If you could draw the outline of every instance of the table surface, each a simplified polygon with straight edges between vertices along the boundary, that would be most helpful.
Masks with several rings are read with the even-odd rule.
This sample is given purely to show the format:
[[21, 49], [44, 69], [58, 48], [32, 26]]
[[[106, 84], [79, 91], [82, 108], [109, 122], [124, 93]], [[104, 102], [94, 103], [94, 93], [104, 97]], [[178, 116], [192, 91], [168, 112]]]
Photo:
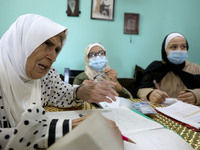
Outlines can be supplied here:
[[[200, 150], [200, 132], [193, 131], [193, 130], [186, 127], [172, 120], [167, 117], [162, 115], [163, 114], [158, 114], [149, 116], [147, 116], [159, 123], [172, 130], [178, 134], [187, 142], [196, 150]], [[73, 110], [83, 110], [96, 109], [95, 105], [90, 105], [92, 104], [85, 103], [85, 104], [75, 108], [63, 108], [49, 107], [51, 106], [45, 107], [46, 112], [47, 111], [66, 111]], [[163, 107], [163, 106], [156, 104], [152, 104], [151, 102], [151, 105], [153, 108], [158, 107]], [[142, 100], [138, 99], [129, 99], [133, 102], [139, 102]]]

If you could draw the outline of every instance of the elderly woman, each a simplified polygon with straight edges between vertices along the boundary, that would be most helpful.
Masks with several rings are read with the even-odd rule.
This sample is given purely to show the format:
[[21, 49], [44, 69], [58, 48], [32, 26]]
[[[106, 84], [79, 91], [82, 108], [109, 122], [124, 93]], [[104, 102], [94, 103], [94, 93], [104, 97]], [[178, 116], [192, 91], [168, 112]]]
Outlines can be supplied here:
[[[113, 86], [116, 84], [112, 82], [97, 83], [90, 86], [84, 85], [74, 89], [70, 84], [66, 84], [59, 78], [59, 74], [51, 67], [61, 50], [65, 42], [68, 29], [44, 17], [33, 14], [28, 14], [19, 17], [2, 37], [0, 43], [0, 123], [0, 149], [14, 149], [18, 150], [25, 149], [45, 149], [51, 145], [57, 140], [63, 136], [87, 117], [74, 120], [64, 119], [49, 119], [42, 107], [49, 105], [59, 107], [68, 107], [77, 106], [83, 103], [83, 100], [93, 102], [98, 102], [101, 100], [112, 102], [105, 97], [110, 95], [113, 99], [118, 94], [109, 85]], [[113, 122], [109, 120], [106, 120], [116, 129], [116, 133], [121, 137], [119, 130]]]
[[93, 81], [106, 81], [106, 80], [115, 82], [116, 84], [114, 87], [114, 88], [118, 93], [120, 97], [131, 98], [132, 96], [128, 90], [121, 86], [117, 79], [117, 72], [109, 66], [107, 57], [106, 56], [106, 51], [103, 45], [99, 43], [95, 43], [88, 45], [86, 49], [85, 50], [85, 72], [81, 73], [75, 77], [75, 78], [73, 82], [74, 85], [79, 85], [83, 83], [93, 83]]
[[[138, 88], [136, 89], [138, 98], [144, 98], [157, 103], [161, 103], [168, 97], [172, 97], [182, 101], [188, 103], [196, 105], [200, 105], [200, 66], [196, 64], [191, 63], [186, 60], [188, 56], [187, 52], [189, 47], [187, 41], [183, 35], [179, 33], [172, 33], [167, 35], [164, 40], [162, 46], [162, 61], [155, 61], [150, 64], [144, 72], [144, 73]], [[155, 86], [156, 82], [158, 83], [158, 87]]]

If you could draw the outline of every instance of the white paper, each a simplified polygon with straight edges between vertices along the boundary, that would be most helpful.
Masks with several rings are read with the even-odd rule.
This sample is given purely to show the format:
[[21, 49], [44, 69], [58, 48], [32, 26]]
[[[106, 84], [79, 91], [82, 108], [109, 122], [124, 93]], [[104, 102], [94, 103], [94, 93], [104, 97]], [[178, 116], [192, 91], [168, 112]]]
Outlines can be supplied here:
[[166, 106], [171, 105], [179, 101], [177, 98], [165, 98], [165, 101], [161, 104], [168, 105]]
[[50, 112], [46, 113], [48, 114], [50, 118], [67, 118], [71, 119], [80, 118], [79, 114], [85, 115], [90, 113], [94, 111], [98, 111], [104, 116], [116, 122], [116, 124], [119, 128], [121, 130], [122, 134], [133, 140], [137, 144], [133, 144], [128, 142], [124, 142], [125, 148], [125, 150], [192, 150], [192, 147], [186, 142], [178, 135], [172, 131], [168, 129], [165, 129], [162, 125], [135, 112], [126, 107], [119, 107], [117, 108], [106, 109], [92, 110], [82, 110], [76, 111], [54, 112]]
[[124, 142], [125, 150], [193, 150], [193, 148], [177, 134], [172, 131], [168, 129], [163, 128], [163, 129], [150, 130], [142, 132], [135, 134], [130, 133], [126, 134], [123, 134], [133, 140], [136, 144], [133, 144], [129, 142]]
[[133, 108], [132, 102], [129, 100], [122, 97], [115, 97], [116, 99], [116, 101], [113, 101], [111, 98], [107, 97], [108, 98], [112, 101], [112, 103], [102, 102], [98, 103], [102, 106], [102, 108], [106, 109], [109, 108], [115, 108], [123, 106], [127, 107], [131, 109]]
[[165, 107], [157, 107], [156, 109], [161, 112], [175, 119], [190, 125], [198, 129], [200, 129], [200, 108], [197, 106], [192, 105], [187, 103], [185, 103], [181, 101], [178, 102], [172, 105]]
[[[134, 112], [126, 107], [117, 107], [119, 108], [105, 109], [100, 109], [95, 111], [97, 111], [101, 112], [102, 115], [116, 122], [117, 126], [120, 128], [121, 132], [136, 132], [144, 130], [155, 129], [162, 128], [164, 127], [160, 124], [154, 121], [144, 117], [139, 114]], [[80, 113], [82, 115], [86, 115], [90, 113], [95, 110], [79, 110], [81, 111], [74, 111], [56, 112], [47, 112], [50, 118], [60, 118], [67, 119], [65, 118], [71, 119], [75, 119], [80, 117]]]

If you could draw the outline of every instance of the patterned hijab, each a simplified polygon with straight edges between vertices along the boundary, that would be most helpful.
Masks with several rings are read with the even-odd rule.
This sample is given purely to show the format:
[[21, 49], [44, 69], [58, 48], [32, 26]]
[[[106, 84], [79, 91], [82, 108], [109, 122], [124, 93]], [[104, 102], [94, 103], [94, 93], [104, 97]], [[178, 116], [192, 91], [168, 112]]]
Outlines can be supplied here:
[[[41, 106], [41, 83], [40, 79], [34, 80], [29, 78], [26, 74], [26, 63], [27, 59], [32, 53], [35, 49], [48, 39], [66, 30], [66, 28], [44, 17], [38, 15], [32, 14], [27, 14], [19, 17], [11, 26], [8, 30], [2, 37], [0, 41], [0, 87], [5, 111], [11, 126], [16, 126], [20, 119], [21, 115], [24, 111], [30, 104], [34, 102]], [[65, 43], [65, 39], [63, 39], [63, 44]]]
[[[98, 72], [96, 72], [93, 68], [89, 66], [89, 62], [88, 55], [90, 51], [93, 47], [98, 46], [102, 48], [102, 50], [106, 51], [104, 47], [104, 46], [99, 43], [96, 42], [96, 43], [91, 44], [86, 47], [85, 52], [85, 72], [86, 74], [89, 78], [91, 80], [97, 75], [103, 73], [106, 68], [110, 69], [108, 68], [110, 68], [108, 62], [105, 67], [102, 71]], [[108, 79], [106, 74], [105, 74], [101, 76], [96, 79], [96, 81], [103, 81]], [[107, 57], [106, 58], [107, 60]]]

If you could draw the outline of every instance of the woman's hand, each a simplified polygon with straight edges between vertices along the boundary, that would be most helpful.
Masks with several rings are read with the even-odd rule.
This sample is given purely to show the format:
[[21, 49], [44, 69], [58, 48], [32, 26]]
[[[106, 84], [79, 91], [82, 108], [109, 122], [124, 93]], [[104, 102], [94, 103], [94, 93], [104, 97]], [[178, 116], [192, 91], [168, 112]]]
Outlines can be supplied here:
[[115, 138], [116, 136], [116, 138], [119, 142], [122, 148], [124, 148], [124, 144], [123, 140], [121, 136], [122, 134], [115, 122], [104, 117], [107, 123], [108, 129], [109, 127], [111, 131], [114, 136]]
[[118, 82], [117, 77], [117, 71], [116, 71], [113, 69], [105, 69], [106, 74], [107, 76], [110, 80], [111, 81], [115, 82], [116, 84], [116, 86], [114, 87], [117, 92], [121, 92], [122, 91], [122, 87], [120, 83]]
[[86, 119], [88, 119], [86, 118], [90, 115], [85, 115], [80, 118], [72, 120], [72, 129], [73, 129], [77, 126], [83, 121]]
[[111, 87], [116, 86], [116, 83], [115, 83], [111, 81], [102, 81], [100, 82], [91, 82], [89, 85], [85, 84], [84, 84], [77, 89], [77, 98], [83, 100], [87, 101], [89, 103], [98, 103], [104, 101], [109, 103], [113, 102], [109, 99], [110, 97], [113, 101], [117, 101], [116, 100], [115, 96], [118, 96], [117, 92]]
[[161, 103], [165, 101], [166, 100], [164, 99], [169, 97], [167, 93], [160, 90], [153, 90], [149, 95], [148, 99], [153, 102], [157, 103]]
[[84, 80], [82, 84], [91, 85], [94, 83], [94, 80]]
[[177, 96], [178, 100], [180, 100], [187, 103], [195, 105], [196, 103], [196, 98], [194, 94], [192, 92], [188, 91], [181, 91], [179, 94], [178, 98]]
[[[122, 147], [122, 148], [124, 147], [124, 143], [122, 138], [121, 136], [122, 134], [115, 122], [111, 120], [106, 118], [107, 117], [102, 116], [105, 121], [106, 125], [114, 136], [118, 141]], [[85, 115], [80, 118], [72, 120], [72, 129], [73, 129], [77, 126], [83, 121], [88, 118], [91, 114], [87, 115]]]

